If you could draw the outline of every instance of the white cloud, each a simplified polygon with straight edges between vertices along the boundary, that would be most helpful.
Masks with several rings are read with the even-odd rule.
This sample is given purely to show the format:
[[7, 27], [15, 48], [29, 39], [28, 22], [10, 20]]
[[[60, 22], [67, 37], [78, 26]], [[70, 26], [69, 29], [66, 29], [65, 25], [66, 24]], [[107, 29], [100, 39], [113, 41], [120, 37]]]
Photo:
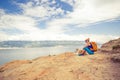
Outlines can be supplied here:
[[[13, 14], [8, 14], [2, 9], [0, 9], [0, 29], [16, 29], [20, 30], [24, 32], [23, 34], [9, 35], [2, 32], [0, 32], [0, 40], [7, 40], [5, 39], [12, 40], [83, 40], [88, 37], [89, 37], [93, 40], [97, 41], [98, 42], [105, 42], [111, 39], [117, 38], [119, 36], [115, 36], [107, 35], [107, 38], [106, 35], [84, 34], [85, 33], [78, 35], [70, 35], [65, 33], [67, 28], [65, 28], [70, 26], [67, 25], [79, 25], [74, 27], [85, 27], [83, 26], [88, 25], [91, 23], [95, 23], [107, 20], [110, 20], [118, 18], [120, 15], [120, 0], [106, 0], [104, 3], [104, 0], [75, 0], [75, 3], [73, 3], [73, 0], [67, 0], [69, 1], [63, 0], [61, 0], [73, 6], [73, 12], [69, 12], [68, 14], [64, 15], [64, 17], [60, 18], [54, 18], [51, 20], [46, 22], [46, 26], [47, 25], [45, 29], [39, 29], [37, 25], [39, 23], [38, 20], [32, 17], [36, 17], [40, 19], [39, 20], [49, 18], [52, 16], [55, 16], [59, 14], [64, 14], [64, 10], [60, 8], [52, 7], [49, 6], [49, 4], [53, 4], [57, 2], [54, 0], [51, 3], [46, 0], [34, 0], [36, 1], [31, 1], [25, 4], [21, 3], [20, 6], [23, 10], [23, 12], [24, 13], [15, 15]], [[70, 29], [72, 28], [68, 28]]]
[[98, 34], [83, 34], [79, 35], [80, 39], [81, 37], [83, 41], [83, 38], [85, 40], [86, 38], [90, 38], [92, 40], [90, 41], [95, 41], [100, 43], [104, 43], [110, 40], [119, 38], [119, 36], [110, 35], [106, 35], [100, 34], [102, 35]]
[[[32, 6], [35, 4], [33, 2], [29, 2], [26, 4], [19, 4], [20, 6], [23, 10], [23, 14], [27, 16], [36, 17], [41, 17], [39, 18], [44, 17], [47, 15], [47, 9], [45, 7], [41, 6]], [[36, 4], [38, 4], [37, 2]]]
[[34, 31], [31, 33], [27, 34], [13, 35], [8, 35], [4, 33], [0, 32], [0, 40], [30, 40], [34, 41], [39, 40], [37, 41], [42, 40], [70, 40], [68, 41], [72, 40], [70, 41], [74, 40], [83, 41], [87, 38], [90, 38], [91, 41], [95, 41], [99, 43], [104, 43], [110, 40], [119, 38], [119, 36], [107, 35], [108, 36], [104, 35], [90, 34], [84, 34], [74, 35], [70, 36], [72, 35], [62, 34], [64, 33], [59, 34], [55, 33], [54, 35], [54, 32], [52, 33], [46, 31], [48, 30], [41, 32], [34, 32]]
[[[66, 26], [70, 24], [74, 24], [72, 25], [76, 24], [80, 26], [78, 27], [85, 27], [83, 26], [88, 25], [92, 23], [97, 23], [97, 22], [109, 20], [118, 18], [120, 15], [120, 0], [110, 0], [109, 3], [104, 3], [104, 0], [76, 0], [76, 4], [72, 7], [74, 8], [73, 12], [70, 13], [63, 18], [62, 19], [54, 20], [50, 23], [58, 23], [57, 26], [60, 22], [60, 24]], [[95, 5], [98, 4], [99, 4], [100, 2], [100, 5]], [[106, 2], [108, 2], [107, 0]]]
[[3, 9], [0, 9], [0, 17], [5, 14], [5, 13]]
[[33, 16], [38, 17], [45, 17], [47, 15], [47, 11], [44, 7], [38, 6], [39, 7], [34, 7], [26, 9], [24, 12], [25, 15], [31, 16], [35, 17]]
[[6, 14], [2, 16], [1, 15], [0, 22], [0, 28], [5, 29], [12, 29], [10, 28], [14, 29], [12, 28], [18, 29], [22, 31], [30, 31], [39, 30], [34, 26], [36, 25], [36, 21], [33, 19], [29, 17], [20, 15], [10, 15]]
[[23, 3], [19, 4], [20, 6], [23, 10], [23, 14], [27, 16], [35, 17], [39, 18], [39, 19], [48, 17], [48, 18], [52, 16], [52, 15], [57, 16], [55, 15], [61, 14], [62, 15], [64, 11], [60, 8], [56, 8], [55, 6], [51, 7], [48, 5], [53, 4], [56, 2], [54, 0], [51, 2], [48, 1], [50, 0], [34, 0], [36, 1], [31, 1], [26, 4], [21, 4]]
[[3, 32], [0, 32], [0, 41], [9, 40], [8, 38], [11, 37]]

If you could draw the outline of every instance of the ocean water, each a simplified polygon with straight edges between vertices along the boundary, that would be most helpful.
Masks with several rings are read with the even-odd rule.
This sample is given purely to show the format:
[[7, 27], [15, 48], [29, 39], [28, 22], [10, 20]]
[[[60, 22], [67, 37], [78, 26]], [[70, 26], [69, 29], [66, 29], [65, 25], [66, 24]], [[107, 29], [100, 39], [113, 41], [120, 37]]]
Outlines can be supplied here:
[[48, 42], [49, 41], [45, 42], [46, 41], [39, 43], [39, 47], [34, 46], [25, 48], [26, 47], [22, 48], [10, 48], [0, 49], [0, 65], [1, 65], [14, 60], [31, 60], [38, 57], [43, 56], [51, 55], [55, 55], [66, 52], [76, 52], [74, 51], [78, 48], [82, 49], [83, 46], [84, 48], [84, 42], [78, 41], [60, 41], [56, 42], [58, 41], [54, 41]]

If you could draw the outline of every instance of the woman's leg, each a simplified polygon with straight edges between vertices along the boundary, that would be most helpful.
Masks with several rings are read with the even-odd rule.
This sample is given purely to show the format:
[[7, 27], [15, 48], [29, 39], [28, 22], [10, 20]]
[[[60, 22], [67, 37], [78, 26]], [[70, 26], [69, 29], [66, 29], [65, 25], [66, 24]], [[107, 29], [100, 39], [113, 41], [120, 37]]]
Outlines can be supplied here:
[[92, 52], [88, 47], [85, 47], [84, 49], [87, 53], [91, 55], [92, 54], [94, 54], [93, 50]]
[[85, 50], [81, 50], [79, 54], [78, 53], [79, 56], [87, 54], [86, 53], [86, 51]]
[[82, 49], [81, 54], [85, 54], [86, 52], [87, 51], [83, 50]]

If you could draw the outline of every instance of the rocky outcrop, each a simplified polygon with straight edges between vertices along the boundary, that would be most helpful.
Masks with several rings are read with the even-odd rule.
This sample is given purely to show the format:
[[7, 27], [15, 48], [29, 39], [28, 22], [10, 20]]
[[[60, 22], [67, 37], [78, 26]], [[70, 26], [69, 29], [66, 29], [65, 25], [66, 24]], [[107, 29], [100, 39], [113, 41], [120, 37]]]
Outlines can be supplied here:
[[118, 53], [120, 53], [120, 38], [113, 40], [111, 40], [108, 42], [102, 45], [100, 51], [104, 53], [115, 53], [113, 54]]
[[108, 53], [111, 57], [111, 60], [114, 62], [116, 62], [120, 63], [120, 38], [117, 39], [113, 40], [112, 40], [102, 45], [101, 49], [100, 50], [101, 53], [106, 53], [104, 54]]

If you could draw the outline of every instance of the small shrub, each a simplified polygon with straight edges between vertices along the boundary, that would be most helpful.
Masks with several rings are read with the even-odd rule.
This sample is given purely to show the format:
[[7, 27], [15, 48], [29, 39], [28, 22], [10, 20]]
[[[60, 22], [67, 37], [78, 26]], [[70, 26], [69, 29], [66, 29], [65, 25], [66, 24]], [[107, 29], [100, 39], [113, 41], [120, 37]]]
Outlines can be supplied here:
[[118, 49], [120, 49], [120, 45], [116, 45], [112, 47], [113, 50]]

